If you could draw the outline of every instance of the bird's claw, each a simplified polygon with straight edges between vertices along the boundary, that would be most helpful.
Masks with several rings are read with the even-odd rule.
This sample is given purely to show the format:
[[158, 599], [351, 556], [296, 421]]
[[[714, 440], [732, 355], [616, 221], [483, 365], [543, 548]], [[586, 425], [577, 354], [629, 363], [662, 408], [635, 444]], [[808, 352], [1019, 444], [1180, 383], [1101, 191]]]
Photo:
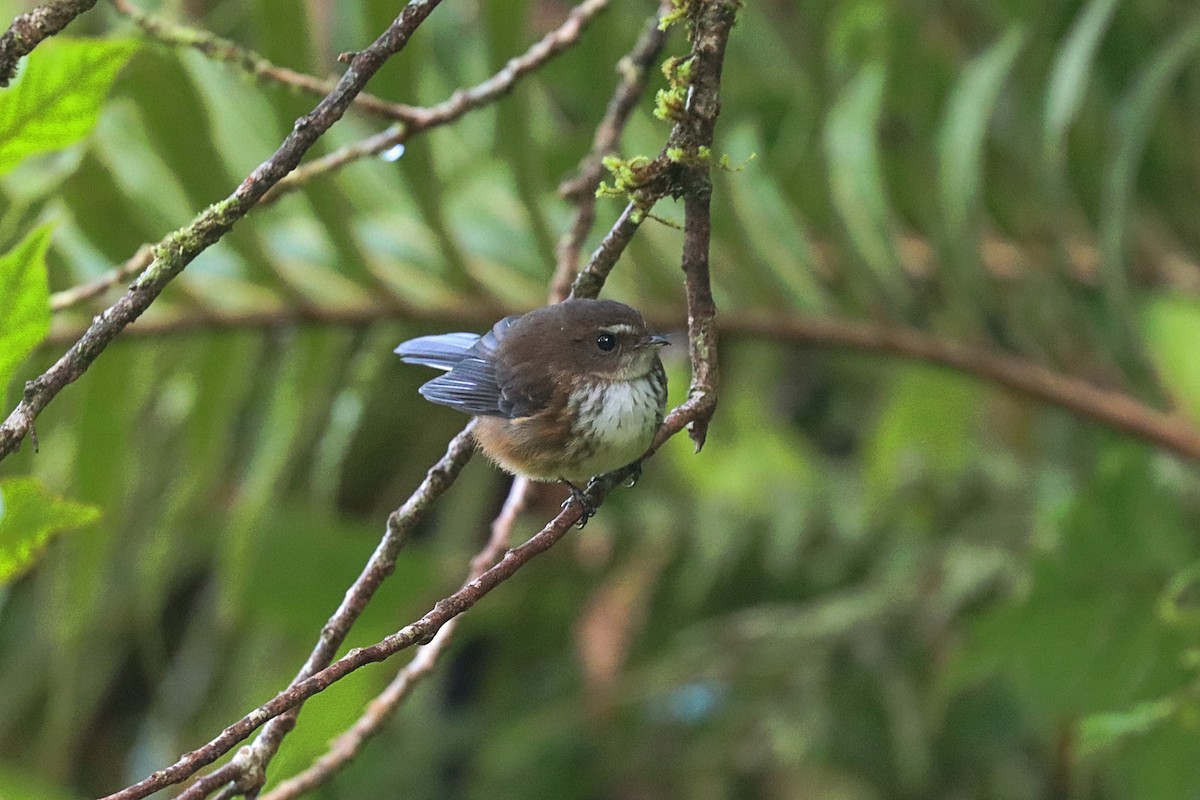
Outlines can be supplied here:
[[596, 513], [596, 509], [589, 499], [584, 489], [581, 489], [569, 481], [564, 480], [563, 483], [569, 488], [570, 496], [563, 501], [561, 508], [565, 509], [573, 502], [577, 503], [582, 509], [582, 513], [576, 525], [577, 529], [583, 529], [587, 523]]

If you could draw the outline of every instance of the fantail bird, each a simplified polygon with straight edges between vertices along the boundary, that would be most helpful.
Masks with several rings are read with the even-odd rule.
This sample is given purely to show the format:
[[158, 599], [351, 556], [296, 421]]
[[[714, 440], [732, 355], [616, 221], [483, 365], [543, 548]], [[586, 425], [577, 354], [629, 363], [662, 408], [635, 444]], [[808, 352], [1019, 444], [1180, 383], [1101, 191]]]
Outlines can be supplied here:
[[639, 311], [612, 300], [575, 299], [502, 319], [487, 334], [453, 333], [420, 337], [404, 342], [395, 349], [404, 362], [427, 365], [448, 371], [421, 386], [419, 392], [428, 400], [477, 416], [474, 437], [485, 454], [506, 471], [538, 481], [564, 481], [578, 494], [575, 484], [635, 462], [648, 448], [663, 419], [667, 397], [667, 379], [658, 351], [669, 340], [649, 331]]

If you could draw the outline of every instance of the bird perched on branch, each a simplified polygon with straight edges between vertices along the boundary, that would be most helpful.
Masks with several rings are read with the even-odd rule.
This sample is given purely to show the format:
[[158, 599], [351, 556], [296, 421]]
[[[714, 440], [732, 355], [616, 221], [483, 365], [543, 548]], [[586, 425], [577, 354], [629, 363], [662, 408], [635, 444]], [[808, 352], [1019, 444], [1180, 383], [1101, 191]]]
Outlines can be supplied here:
[[419, 388], [424, 398], [478, 417], [473, 434], [484, 453], [506, 471], [538, 481], [563, 481], [583, 500], [577, 483], [635, 462], [647, 450], [664, 416], [668, 383], [658, 352], [669, 340], [649, 331], [639, 311], [612, 300], [579, 299], [539, 308], [524, 315], [505, 317], [486, 334], [452, 333], [421, 337], [404, 342], [395, 349], [404, 362], [435, 367], [447, 371]]

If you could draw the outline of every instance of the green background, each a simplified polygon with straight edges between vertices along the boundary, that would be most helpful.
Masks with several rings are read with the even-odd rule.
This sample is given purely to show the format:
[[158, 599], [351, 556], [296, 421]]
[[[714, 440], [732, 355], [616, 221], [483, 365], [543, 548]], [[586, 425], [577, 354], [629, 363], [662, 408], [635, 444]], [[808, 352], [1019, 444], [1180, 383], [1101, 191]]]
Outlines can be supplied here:
[[[990, 382], [900, 358], [740, 334], [722, 342], [722, 402], [700, 456], [679, 436], [651, 462], [636, 489], [616, 491], [594, 520], [498, 589], [465, 617], [449, 654], [385, 730], [319, 797], [740, 798], [1200, 798], [1200, 486], [1195, 465], [1062, 409], [1023, 399]], [[465, 419], [416, 395], [428, 371], [399, 365], [390, 350], [405, 337], [448, 329], [484, 330], [492, 308], [525, 309], [544, 303], [556, 242], [572, 211], [554, 192], [587, 151], [617, 72], [653, 6], [616, 0], [572, 48], [491, 107], [410, 141], [400, 160], [363, 159], [248, 217], [175, 280], [147, 317], [150, 333], [131, 328], [38, 418], [38, 442], [0, 464], [3, 520], [32, 559], [0, 589], [0, 798], [79, 798], [113, 791], [171, 762], [286, 685], [399, 506]], [[727, 54], [716, 149], [733, 167], [714, 174], [712, 278], [723, 320], [809, 315], [902, 326], [1036, 362], [1200, 422], [1200, 15], [1188, 0], [824, 0], [750, 3], [742, 9]], [[29, 256], [6, 270], [1, 364], [10, 409], [23, 381], [49, 367], [103, 304], [55, 314], [49, 341], [20, 363], [45, 326], [18, 316], [45, 306], [34, 256], [47, 232], [50, 291], [99, 276], [225, 196], [274, 149], [315, 98], [244, 76], [236, 67], [147, 40], [104, 3], [67, 29], [100, 40], [46, 42], [29, 61], [43, 88], [31, 107], [0, 96], [0, 251]], [[559, 22], [570, 7], [553, 2], [447, 0], [368, 87], [385, 98], [428, 105], [485, 78]], [[477, 458], [422, 527], [348, 642], [368, 645], [417, 617], [458, 585], [507, 491], [507, 478]], [[152, 9], [254, 48], [278, 64], [324, 76], [388, 24], [396, 3], [199, 0]], [[639, 233], [604, 292], [677, 327], [685, 320], [677, 229], [649, 221]], [[386, 683], [406, 656], [357, 673], [310, 702], [270, 770], [276, 780], [304, 768]], [[420, 325], [381, 311], [371, 324], [248, 324], [292, 308], [347, 313], [389, 296], [446, 318]], [[622, 155], [657, 155], [669, 129], [652, 115], [656, 73], [623, 141]], [[352, 112], [315, 148], [323, 153], [383, 128], [378, 119]], [[561, 497], [547, 489], [517, 526], [527, 536], [553, 516]], [[686, 396], [684, 347], [669, 359], [673, 403]], [[593, 246], [621, 208], [601, 199]], [[663, 56], [687, 51], [677, 27]], [[679, 221], [682, 211], [667, 200], [655, 213]], [[3, 22], [25, 7], [0, 0]]]

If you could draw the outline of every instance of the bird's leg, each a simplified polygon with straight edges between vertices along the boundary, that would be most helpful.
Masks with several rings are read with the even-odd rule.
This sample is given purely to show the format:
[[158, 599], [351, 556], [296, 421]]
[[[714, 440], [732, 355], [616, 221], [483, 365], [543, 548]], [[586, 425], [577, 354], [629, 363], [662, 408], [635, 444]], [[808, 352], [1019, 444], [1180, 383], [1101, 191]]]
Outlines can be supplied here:
[[578, 487], [569, 480], [563, 478], [559, 481], [569, 488], [570, 496], [563, 502], [561, 507], [565, 509], [573, 500], [581, 506], [583, 512], [575, 527], [580, 529], [584, 528], [587, 523], [596, 513], [596, 509], [589, 500], [585, 490]]

